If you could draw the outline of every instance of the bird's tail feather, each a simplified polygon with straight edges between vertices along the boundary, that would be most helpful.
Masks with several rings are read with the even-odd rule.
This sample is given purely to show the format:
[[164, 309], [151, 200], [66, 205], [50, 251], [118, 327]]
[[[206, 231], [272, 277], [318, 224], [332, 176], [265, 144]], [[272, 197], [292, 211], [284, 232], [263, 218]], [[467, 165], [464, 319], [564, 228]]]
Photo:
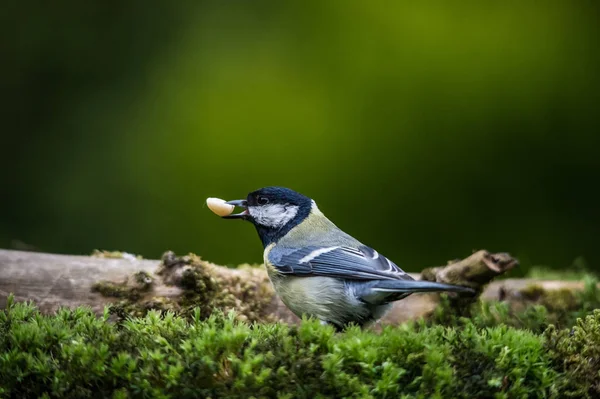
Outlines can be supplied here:
[[380, 280], [371, 289], [377, 292], [403, 292], [407, 293], [426, 292], [446, 291], [457, 292], [474, 292], [473, 288], [462, 286], [419, 280]]

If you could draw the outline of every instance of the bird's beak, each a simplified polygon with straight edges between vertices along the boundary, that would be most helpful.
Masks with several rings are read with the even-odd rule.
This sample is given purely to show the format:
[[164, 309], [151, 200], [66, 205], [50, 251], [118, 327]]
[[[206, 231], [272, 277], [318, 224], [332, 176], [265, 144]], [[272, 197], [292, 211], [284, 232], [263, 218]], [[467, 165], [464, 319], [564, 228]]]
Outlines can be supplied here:
[[243, 212], [235, 214], [228, 215], [226, 216], [222, 216], [222, 218], [229, 219], [239, 219], [237, 218], [245, 219], [249, 215], [247, 207], [247, 201], [245, 200], [232, 200], [225, 203], [227, 204], [245, 208]]

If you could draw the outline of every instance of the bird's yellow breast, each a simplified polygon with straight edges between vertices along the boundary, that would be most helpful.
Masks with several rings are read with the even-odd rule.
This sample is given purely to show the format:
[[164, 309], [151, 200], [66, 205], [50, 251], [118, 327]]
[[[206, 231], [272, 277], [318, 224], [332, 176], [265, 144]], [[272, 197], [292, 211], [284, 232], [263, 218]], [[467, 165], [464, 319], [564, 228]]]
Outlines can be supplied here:
[[264, 259], [268, 275], [277, 295], [290, 310], [299, 317], [306, 315], [314, 317], [321, 320], [342, 323], [354, 314], [360, 315], [367, 310], [346, 292], [344, 282], [338, 279], [321, 276], [292, 276], [280, 273], [268, 260], [269, 253], [275, 244], [271, 244], [265, 248]]

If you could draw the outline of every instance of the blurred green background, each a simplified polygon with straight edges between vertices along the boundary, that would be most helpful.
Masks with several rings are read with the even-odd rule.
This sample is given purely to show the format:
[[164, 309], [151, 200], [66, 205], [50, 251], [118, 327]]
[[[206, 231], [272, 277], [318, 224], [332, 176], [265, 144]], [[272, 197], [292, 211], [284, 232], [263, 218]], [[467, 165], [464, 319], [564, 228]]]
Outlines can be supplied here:
[[5, 2], [1, 16], [2, 152], [2, 207], [0, 247], [67, 253], [90, 253], [93, 249], [122, 250], [155, 259], [169, 248], [177, 253], [195, 252], [216, 263], [262, 262], [262, 246], [251, 224], [220, 219], [205, 207], [205, 197], [242, 198], [251, 190], [270, 185], [284, 185], [311, 196], [337, 225], [411, 271], [469, 255], [474, 248], [510, 252], [522, 261], [521, 273], [533, 264], [568, 269], [583, 263], [600, 269], [599, 121], [600, 55], [598, 48], [600, 6], [594, 1], [424, 3], [344, 1], [276, 2], [125, 1]]

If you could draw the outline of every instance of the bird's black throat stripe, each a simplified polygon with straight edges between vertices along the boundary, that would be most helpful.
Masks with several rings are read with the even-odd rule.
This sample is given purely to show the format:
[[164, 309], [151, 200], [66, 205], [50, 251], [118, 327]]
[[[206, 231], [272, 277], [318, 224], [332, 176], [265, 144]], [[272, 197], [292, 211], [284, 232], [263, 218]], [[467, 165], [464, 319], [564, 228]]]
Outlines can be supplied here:
[[270, 227], [263, 226], [258, 224], [254, 224], [258, 234], [262, 242], [264, 248], [271, 244], [276, 242], [287, 234], [290, 230], [298, 225], [309, 216], [312, 208], [309, 200], [308, 204], [303, 204], [298, 207], [298, 211], [295, 217], [283, 226], [277, 229]]

